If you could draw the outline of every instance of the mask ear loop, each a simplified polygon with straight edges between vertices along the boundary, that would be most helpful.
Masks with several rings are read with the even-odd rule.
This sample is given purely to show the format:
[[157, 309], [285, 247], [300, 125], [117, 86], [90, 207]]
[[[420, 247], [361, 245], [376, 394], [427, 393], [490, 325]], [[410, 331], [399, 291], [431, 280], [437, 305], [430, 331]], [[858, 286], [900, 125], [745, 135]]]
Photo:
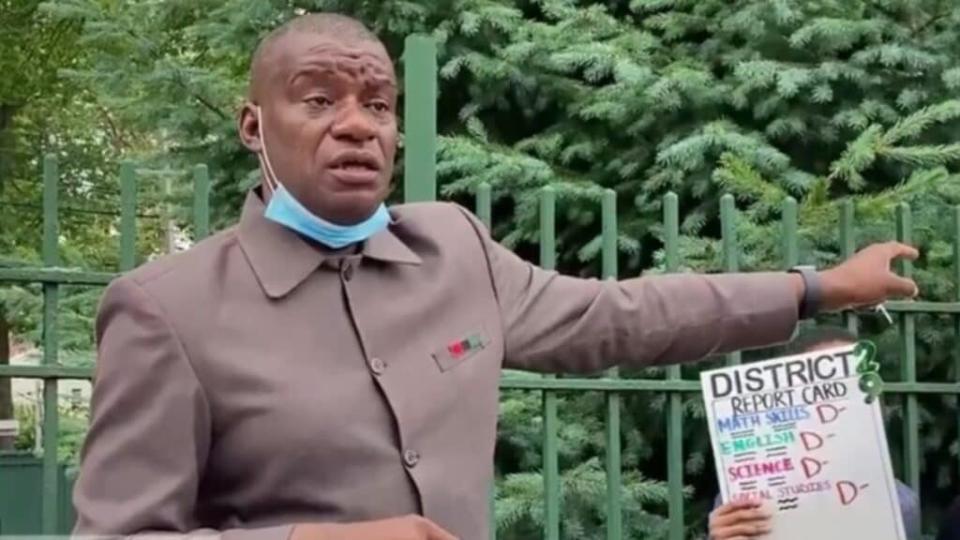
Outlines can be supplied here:
[[875, 308], [875, 310], [881, 313], [886, 319], [890, 325], [895, 324], [891, 316], [887, 310], [884, 303], [879, 303]]
[[261, 167], [264, 171], [267, 181], [266, 183], [271, 192], [275, 192], [280, 188], [280, 184], [276, 177], [269, 159], [267, 152], [265, 140], [265, 131], [262, 116], [261, 108], [258, 104], [256, 107], [258, 123], [258, 129], [261, 141], [261, 151], [257, 154]]

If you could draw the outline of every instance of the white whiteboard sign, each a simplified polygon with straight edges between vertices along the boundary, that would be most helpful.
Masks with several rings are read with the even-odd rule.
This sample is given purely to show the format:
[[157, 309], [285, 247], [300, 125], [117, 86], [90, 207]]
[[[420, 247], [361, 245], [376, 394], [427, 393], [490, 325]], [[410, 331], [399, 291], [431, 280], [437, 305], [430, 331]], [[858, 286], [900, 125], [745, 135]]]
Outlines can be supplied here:
[[770, 540], [823, 540], [857, 538], [876, 540], [906, 540], [878, 399], [867, 404], [856, 367], [870, 359], [853, 345], [703, 372], [701, 380], [722, 501], [763, 498], [774, 511]]

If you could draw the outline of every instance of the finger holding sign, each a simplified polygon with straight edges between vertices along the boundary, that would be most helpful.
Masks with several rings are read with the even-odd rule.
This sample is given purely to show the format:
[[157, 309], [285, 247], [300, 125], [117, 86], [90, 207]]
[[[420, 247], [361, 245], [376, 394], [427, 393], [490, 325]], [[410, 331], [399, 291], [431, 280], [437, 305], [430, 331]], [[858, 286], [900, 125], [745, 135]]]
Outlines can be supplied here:
[[916, 284], [913, 280], [896, 275], [891, 269], [892, 263], [898, 260], [916, 260], [920, 254], [914, 247], [897, 242], [888, 242], [868, 246], [844, 262], [835, 267], [820, 273], [821, 283], [822, 305], [823, 311], [832, 311], [878, 305], [892, 298], [915, 298], [919, 292]]
[[709, 540], [735, 540], [761, 537], [771, 531], [770, 519], [773, 514], [759, 501], [737, 501], [723, 504], [711, 513], [709, 521]]
[[457, 540], [456, 537], [428, 519], [418, 515], [403, 516], [372, 521], [348, 523], [315, 523], [301, 524], [294, 527], [289, 540], [366, 540], [370, 539], [391, 540]]

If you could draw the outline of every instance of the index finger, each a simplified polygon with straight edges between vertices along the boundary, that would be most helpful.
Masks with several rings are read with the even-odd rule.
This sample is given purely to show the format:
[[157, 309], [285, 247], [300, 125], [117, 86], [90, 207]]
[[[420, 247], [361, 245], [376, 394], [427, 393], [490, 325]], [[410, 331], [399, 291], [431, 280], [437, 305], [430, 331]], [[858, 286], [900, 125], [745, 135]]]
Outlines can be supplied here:
[[443, 529], [439, 526], [432, 522], [428, 522], [427, 539], [425, 540], [458, 540], [455, 536]]
[[713, 517], [710, 521], [711, 527], [729, 527], [741, 524], [764, 524], [769, 522], [773, 516], [762, 507], [742, 509], [735, 512], [730, 513]]
[[902, 258], [910, 260], [916, 260], [919, 256], [919, 251], [912, 246], [899, 242], [888, 242], [888, 254], [891, 259], [900, 259]]
[[721, 516], [745, 509], [759, 508], [762, 504], [759, 500], [744, 499], [742, 500], [733, 501], [725, 503], [718, 507], [715, 511], [715, 516]]

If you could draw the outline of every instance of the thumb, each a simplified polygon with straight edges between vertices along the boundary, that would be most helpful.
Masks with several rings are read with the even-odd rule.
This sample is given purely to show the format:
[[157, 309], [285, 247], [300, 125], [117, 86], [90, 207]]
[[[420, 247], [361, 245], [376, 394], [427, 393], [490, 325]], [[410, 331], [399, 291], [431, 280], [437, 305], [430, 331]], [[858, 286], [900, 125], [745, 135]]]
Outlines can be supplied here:
[[886, 289], [886, 291], [889, 296], [893, 296], [909, 298], [913, 298], [917, 296], [919, 292], [918, 288], [914, 280], [908, 278], [904, 278], [891, 273]]

